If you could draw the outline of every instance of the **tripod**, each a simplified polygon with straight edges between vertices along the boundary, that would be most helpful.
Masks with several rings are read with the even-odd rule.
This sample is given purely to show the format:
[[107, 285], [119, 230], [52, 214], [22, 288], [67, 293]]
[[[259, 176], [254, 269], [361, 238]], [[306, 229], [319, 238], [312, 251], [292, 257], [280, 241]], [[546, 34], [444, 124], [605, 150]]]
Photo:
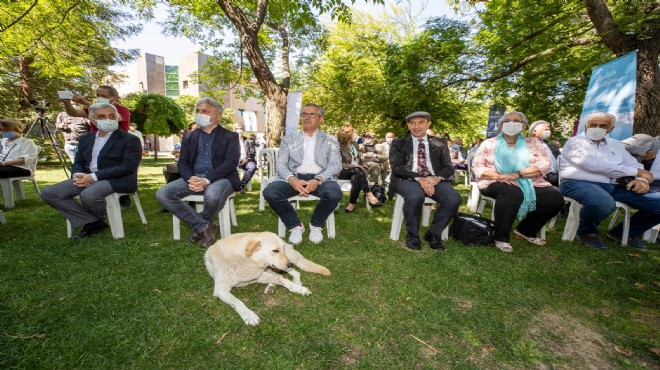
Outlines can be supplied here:
[[[30, 126], [27, 132], [26, 136], [29, 137], [32, 133], [35, 126], [37, 127], [41, 138], [44, 142], [47, 135], [55, 151], [57, 157], [59, 161], [62, 166], [67, 178], [71, 177], [69, 173], [70, 171], [70, 167], [66, 160], [64, 155], [53, 133], [54, 129], [54, 125], [51, 123], [49, 118], [45, 115], [45, 110], [41, 109], [36, 109], [38, 116]], [[53, 128], [51, 131], [51, 126]]]

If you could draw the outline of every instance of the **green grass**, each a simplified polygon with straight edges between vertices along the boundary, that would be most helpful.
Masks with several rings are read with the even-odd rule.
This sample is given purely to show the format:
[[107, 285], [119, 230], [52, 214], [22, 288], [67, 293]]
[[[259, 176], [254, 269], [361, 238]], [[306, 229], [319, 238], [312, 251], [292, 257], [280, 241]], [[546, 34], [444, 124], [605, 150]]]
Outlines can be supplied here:
[[[540, 366], [555, 368], [658, 368], [660, 342], [658, 254], [657, 245], [647, 252], [614, 246], [604, 252], [561, 241], [562, 219], [548, 235], [549, 246], [540, 247], [513, 240], [514, 254], [505, 254], [493, 248], [469, 247], [448, 240], [446, 253], [440, 253], [424, 248], [421, 252], [407, 251], [402, 242], [388, 240], [393, 202], [368, 212], [361, 201], [353, 214], [336, 213], [337, 238], [315, 246], [306, 241], [297, 248], [308, 258], [331, 269], [331, 277], [303, 273], [302, 281], [314, 294], [301, 297], [279, 286], [273, 295], [263, 295], [263, 284], [234, 289], [233, 293], [261, 317], [261, 325], [249, 328], [232, 309], [212, 296], [212, 282], [203, 265], [203, 250], [186, 242], [188, 230], [183, 226], [181, 241], [173, 241], [171, 215], [159, 214], [154, 192], [164, 183], [160, 167], [168, 160], [145, 159], [140, 170], [140, 198], [149, 223], [143, 226], [134, 207], [124, 212], [125, 239], [113, 240], [109, 232], [79, 242], [67, 239], [64, 218], [39, 200], [29, 183], [25, 183], [27, 199], [17, 200], [15, 208], [4, 211], [9, 223], [0, 227], [0, 368], [121, 369], [310, 368], [425, 368], [526, 368]], [[277, 218], [270, 209], [258, 213], [258, 187], [255, 183], [253, 192], [236, 198], [239, 226], [231, 232], [277, 231]], [[40, 164], [37, 177], [41, 187], [63, 180], [63, 171], [54, 164]], [[314, 205], [302, 203], [301, 220], [307, 223]], [[458, 186], [465, 199], [468, 188]]]

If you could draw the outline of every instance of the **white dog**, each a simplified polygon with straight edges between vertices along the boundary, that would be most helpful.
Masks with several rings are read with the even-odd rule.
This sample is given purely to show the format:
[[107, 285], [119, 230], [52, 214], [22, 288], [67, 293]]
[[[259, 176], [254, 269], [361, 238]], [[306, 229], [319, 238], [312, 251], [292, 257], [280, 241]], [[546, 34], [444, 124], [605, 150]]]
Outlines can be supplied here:
[[[305, 271], [317, 273], [324, 275], [330, 275], [330, 271], [326, 268], [306, 259], [290, 245], [286, 243], [275, 234], [270, 232], [244, 233], [234, 234], [219, 240], [206, 251], [205, 258], [206, 267], [215, 283], [213, 295], [233, 307], [247, 325], [257, 325], [260, 321], [259, 317], [229, 291], [234, 287], [241, 287], [253, 283], [259, 283], [268, 284], [264, 293], [268, 294], [272, 293], [276, 284], [281, 285], [293, 292], [303, 295], [311, 294], [310, 290], [302, 285], [300, 279], [300, 273], [292, 268], [294, 265]], [[272, 270], [286, 271], [293, 277], [293, 281], [285, 278]]]

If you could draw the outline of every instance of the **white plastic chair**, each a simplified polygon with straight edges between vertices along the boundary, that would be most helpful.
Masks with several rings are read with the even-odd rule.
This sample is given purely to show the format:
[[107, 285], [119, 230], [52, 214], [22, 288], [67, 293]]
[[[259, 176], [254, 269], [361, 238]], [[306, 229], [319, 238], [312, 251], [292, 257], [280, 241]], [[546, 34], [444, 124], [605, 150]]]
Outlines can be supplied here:
[[[390, 236], [390, 240], [398, 240], [400, 236], [402, 225], [404, 220], [403, 209], [405, 202], [404, 198], [400, 195], [396, 194], [395, 202], [392, 220]], [[426, 197], [422, 209], [422, 216], [421, 218], [422, 226], [429, 227], [432, 207], [436, 203], [433, 199]], [[448, 240], [448, 232], [449, 224], [443, 231], [441, 237], [442, 240]]]
[[466, 186], [470, 185], [469, 172], [466, 168], [466, 170], [460, 169], [456, 169], [454, 173], [453, 179], [453, 183], [457, 183], [458, 182], [457, 177], [462, 176], [464, 180], [464, 185]]
[[[5, 208], [12, 208], [15, 206], [14, 195], [14, 190], [15, 190], [18, 199], [25, 200], [25, 195], [22, 183], [23, 180], [31, 181], [35, 188], [37, 194], [40, 194], [40, 190], [33, 173], [33, 175], [28, 176], [7, 178], [0, 179], [0, 189], [2, 190], [3, 200]], [[12, 189], [12, 184], [14, 189]]]
[[[562, 236], [562, 240], [567, 241], [573, 241], [576, 235], [580, 220], [580, 213], [582, 206], [579, 202], [569, 197], [564, 197], [565, 202], [570, 202], [569, 211]], [[628, 240], [630, 224], [631, 211], [630, 207], [625, 204], [620, 202], [616, 202], [616, 206], [617, 208], [608, 227], [608, 230], [612, 228], [616, 225], [619, 208], [624, 212], [623, 228], [621, 240], [621, 245], [626, 247]]]
[[[235, 193], [232, 193], [228, 198], [223, 208], [219, 212], [218, 216], [219, 220], [220, 237], [222, 238], [231, 235], [231, 226], [237, 226], [237, 223], [235, 207]], [[203, 211], [204, 200], [203, 195], [190, 195], [182, 198], [182, 201], [187, 202], [194, 202], [196, 211], [199, 212]], [[180, 240], [180, 219], [173, 214], [173, 236], [174, 240]]]
[[[334, 210], [329, 216], [326, 221], [327, 237], [330, 239], [334, 239], [336, 235], [335, 225]], [[318, 201], [321, 199], [312, 195], [306, 197], [300, 196], [296, 196], [288, 198], [289, 202], [312, 201]], [[278, 219], [278, 235], [280, 238], [284, 238], [286, 233], [286, 227], [279, 216]]]
[[[140, 216], [142, 223], [147, 225], [147, 221], [138, 196], [137, 193], [113, 193], [105, 197], [106, 205], [106, 211], [108, 222], [110, 226], [113, 238], [116, 239], [125, 238], [121, 208], [119, 201], [119, 197], [125, 195], [130, 195]], [[70, 239], [72, 236], [72, 226], [68, 219], [66, 220], [67, 230], [67, 235]]]
[[[491, 215], [490, 219], [494, 221], [495, 217], [494, 208], [495, 210], [496, 199], [482, 195], [477, 191], [480, 196], [480, 200], [478, 202], [477, 213], [482, 215], [486, 205], [486, 202], [491, 202]], [[556, 221], [557, 216], [555, 216], [545, 225], [540, 229], [539, 234], [539, 238], [545, 240], [546, 238], [546, 226], [553, 228]], [[474, 186], [476, 187], [476, 182]]]
[[[257, 158], [260, 160], [260, 166], [258, 169], [260, 181], [260, 188], [259, 211], [264, 211], [266, 203], [263, 193], [264, 190], [273, 179], [277, 176], [276, 168], [278, 148], [266, 148], [259, 150]], [[266, 169], [266, 174], [264, 177], [263, 170]]]
[[[343, 192], [350, 192], [352, 188], [352, 185], [350, 180], [342, 180], [336, 179], [337, 183], [339, 184], [342, 191]], [[369, 211], [371, 209], [371, 205], [369, 201], [365, 199], [366, 207]], [[359, 197], [358, 200], [359, 202]]]
[[647, 241], [651, 243], [655, 243], [658, 237], [658, 236], [660, 229], [660, 224], [648, 230], [644, 233], [643, 240]]

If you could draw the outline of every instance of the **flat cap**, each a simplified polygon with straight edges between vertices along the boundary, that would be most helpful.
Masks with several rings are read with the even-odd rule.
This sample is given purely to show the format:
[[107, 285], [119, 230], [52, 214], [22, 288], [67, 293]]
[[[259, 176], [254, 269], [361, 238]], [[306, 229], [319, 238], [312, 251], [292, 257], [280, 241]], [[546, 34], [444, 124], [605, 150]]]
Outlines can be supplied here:
[[406, 118], [406, 122], [409, 122], [411, 119], [419, 117], [425, 118], [429, 120], [431, 119], [431, 115], [427, 112], [423, 111], [419, 111], [409, 114]]

